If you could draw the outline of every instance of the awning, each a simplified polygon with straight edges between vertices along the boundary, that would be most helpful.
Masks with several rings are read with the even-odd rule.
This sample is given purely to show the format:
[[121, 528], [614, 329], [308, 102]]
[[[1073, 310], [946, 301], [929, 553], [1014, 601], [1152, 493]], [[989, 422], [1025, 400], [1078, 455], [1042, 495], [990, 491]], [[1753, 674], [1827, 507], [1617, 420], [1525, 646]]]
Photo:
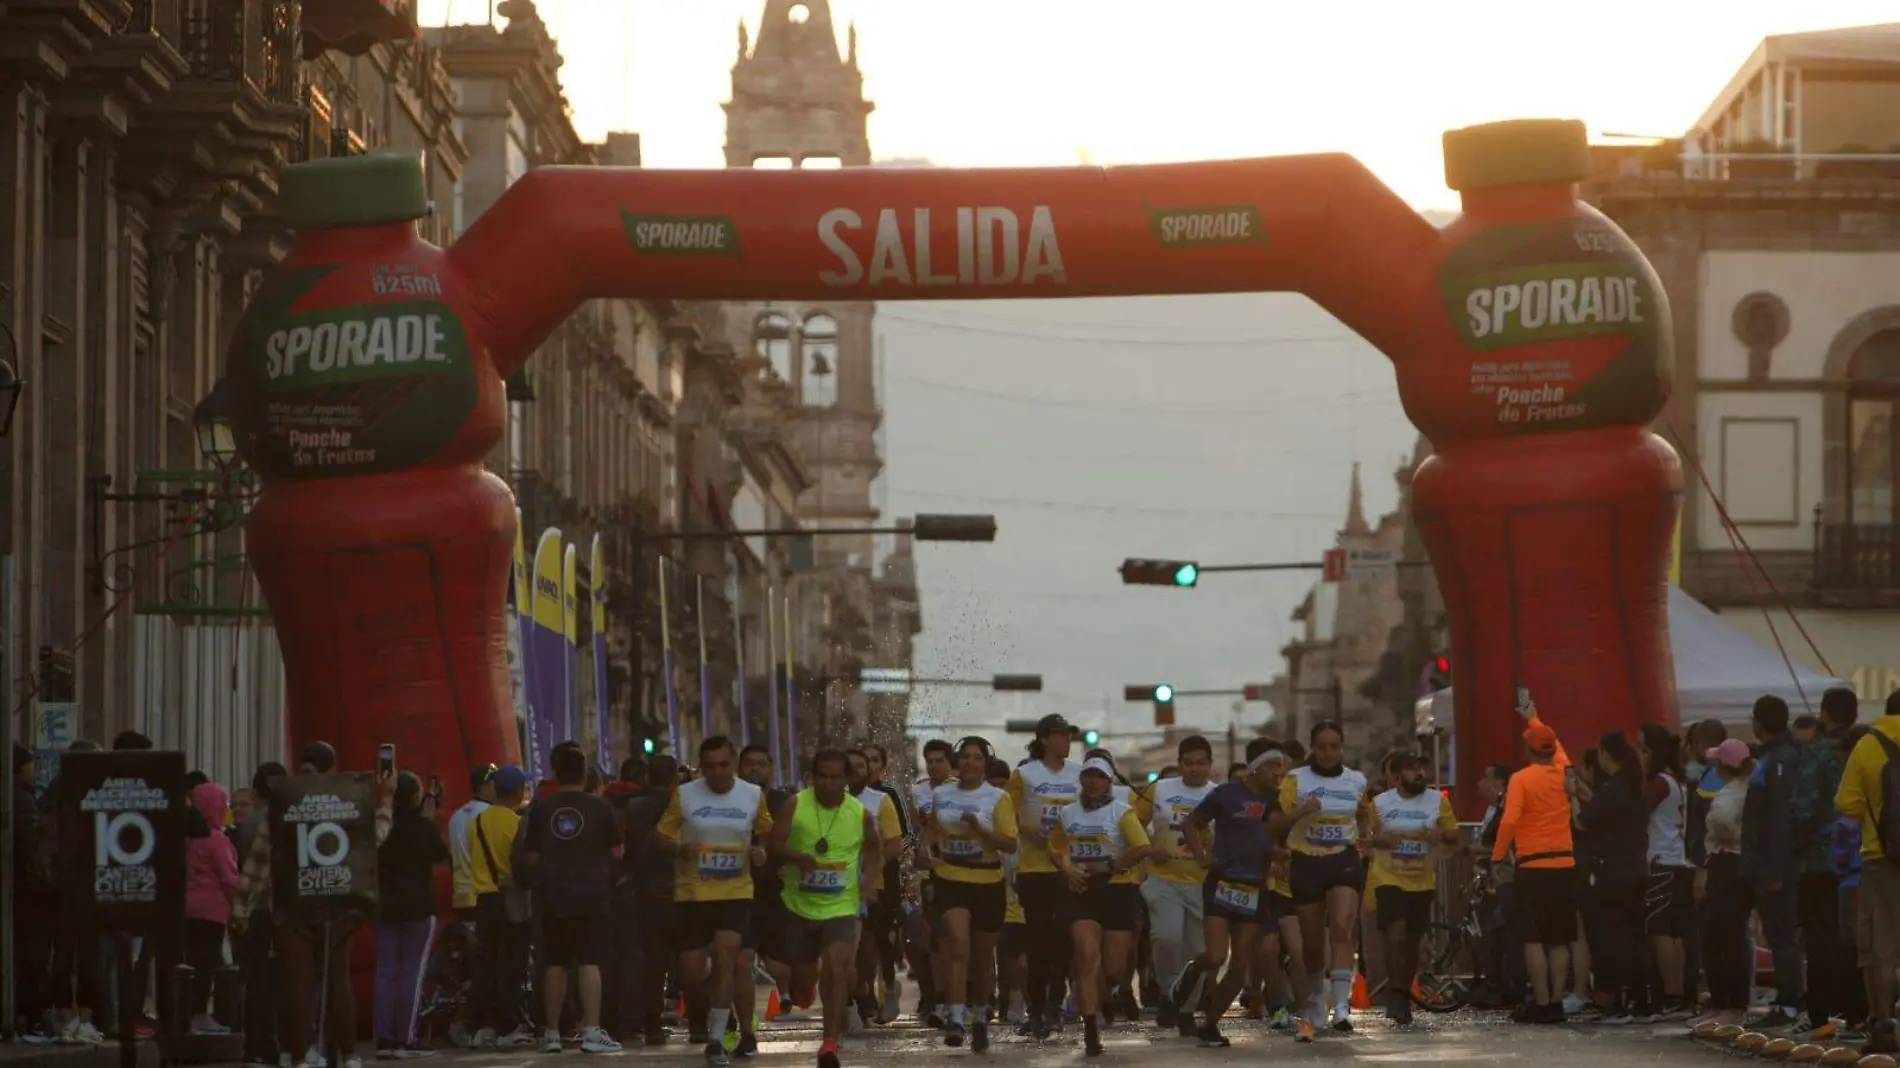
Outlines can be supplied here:
[[302, 32], [304, 59], [314, 59], [327, 50], [353, 56], [363, 55], [376, 44], [412, 40], [419, 36], [411, 0], [303, 0], [300, 28]]

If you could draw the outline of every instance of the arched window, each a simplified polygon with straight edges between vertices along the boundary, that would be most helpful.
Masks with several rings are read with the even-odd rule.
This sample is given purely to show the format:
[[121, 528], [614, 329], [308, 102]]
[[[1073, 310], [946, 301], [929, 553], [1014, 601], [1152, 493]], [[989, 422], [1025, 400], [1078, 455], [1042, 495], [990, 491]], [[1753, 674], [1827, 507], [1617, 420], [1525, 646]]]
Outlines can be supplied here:
[[788, 316], [779, 312], [771, 311], [760, 315], [755, 324], [753, 340], [755, 354], [768, 362], [771, 371], [782, 382], [790, 384], [794, 381], [791, 334], [792, 323]]
[[1848, 482], [1850, 489], [1851, 525], [1889, 527], [1900, 521], [1896, 509], [1895, 486], [1896, 451], [1900, 449], [1900, 437], [1895, 433], [1896, 416], [1900, 414], [1900, 326], [1875, 333], [1859, 346], [1847, 361], [1849, 419], [1848, 434]]
[[813, 314], [805, 320], [802, 336], [803, 376], [802, 403], [807, 406], [828, 407], [836, 403], [838, 394], [838, 326], [836, 320], [827, 314]]

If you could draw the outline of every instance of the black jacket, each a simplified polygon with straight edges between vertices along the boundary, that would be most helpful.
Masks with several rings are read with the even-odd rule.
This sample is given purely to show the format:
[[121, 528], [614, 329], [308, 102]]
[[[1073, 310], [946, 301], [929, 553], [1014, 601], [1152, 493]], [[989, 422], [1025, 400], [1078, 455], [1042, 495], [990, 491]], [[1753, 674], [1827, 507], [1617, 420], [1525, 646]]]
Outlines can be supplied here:
[[389, 834], [378, 850], [379, 917], [387, 921], [421, 921], [436, 914], [433, 869], [450, 858], [440, 827], [417, 808], [401, 808], [393, 813]]
[[1744, 802], [1740, 872], [1754, 882], [1791, 884], [1798, 880], [1800, 851], [1794, 832], [1795, 816], [1794, 796], [1801, 764], [1801, 745], [1789, 732], [1763, 744], [1757, 756], [1757, 765]]
[[625, 851], [624, 858], [628, 869], [637, 873], [639, 895], [643, 900], [671, 902], [674, 891], [674, 867], [671, 855], [660, 850], [654, 843], [656, 829], [670, 802], [674, 792], [670, 789], [649, 788], [627, 801], [622, 826]]
[[1612, 776], [1594, 790], [1589, 801], [1583, 805], [1579, 820], [1586, 832], [1582, 839], [1582, 853], [1592, 885], [1599, 889], [1621, 888], [1641, 884], [1647, 879], [1648, 834], [1648, 811], [1639, 788], [1620, 776]]

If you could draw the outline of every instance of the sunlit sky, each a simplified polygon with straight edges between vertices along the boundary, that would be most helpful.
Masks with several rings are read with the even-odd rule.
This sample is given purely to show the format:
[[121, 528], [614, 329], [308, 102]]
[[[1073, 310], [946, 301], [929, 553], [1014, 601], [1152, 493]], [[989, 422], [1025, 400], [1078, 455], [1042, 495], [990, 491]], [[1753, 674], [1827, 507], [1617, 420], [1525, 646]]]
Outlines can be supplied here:
[[[830, 0], [839, 35], [855, 19], [867, 95], [877, 102], [869, 133], [878, 158], [927, 158], [941, 165], [1018, 165], [1165, 161], [1340, 150], [1354, 152], [1410, 202], [1423, 207], [1456, 206], [1442, 182], [1438, 135], [1446, 128], [1501, 118], [1544, 116], [1584, 118], [1594, 132], [1673, 134], [1691, 124], [1764, 35], [1871, 23], [1900, 17], [1892, 0], [1601, 0], [1585, 5], [1519, 0], [1334, 0], [1324, 3], [1235, 0]], [[578, 129], [592, 140], [610, 128], [640, 130], [649, 167], [721, 167], [724, 114], [740, 19], [756, 25], [765, 0], [537, 0], [567, 59], [562, 75]], [[424, 23], [482, 21], [488, 0], [421, 0]]]
[[[878, 321], [887, 467], [879, 495], [887, 513], [992, 511], [1002, 531], [995, 546], [920, 546], [924, 626], [915, 661], [920, 674], [980, 678], [999, 671], [1043, 673], [1046, 693], [992, 697], [980, 689], [919, 692], [913, 721], [980, 725], [1057, 710], [1114, 732], [1119, 749], [1140, 745], [1148, 709], [1119, 702], [1122, 685], [1166, 681], [1183, 688], [1233, 687], [1274, 677], [1295, 626], [1287, 616], [1315, 581], [1311, 572], [1210, 576], [1194, 592], [1121, 588], [1114, 569], [1123, 556], [1189, 557], [1210, 563], [1317, 560], [1343, 519], [1351, 463], [1362, 462], [1369, 515], [1394, 507], [1393, 470], [1414, 445], [1386, 359], [1301, 296], [1246, 296], [1019, 303], [880, 304]], [[856, 19], [876, 159], [925, 159], [944, 166], [1146, 162], [1339, 150], [1353, 152], [1417, 208], [1456, 208], [1442, 181], [1439, 135], [1446, 127], [1524, 116], [1582, 118], [1594, 133], [1677, 135], [1695, 120], [1765, 35], [1893, 20], [1895, 0], [1603, 0], [1587, 5], [1491, 0], [1294, 3], [1272, 0], [831, 0], [838, 33]], [[719, 167], [739, 20], [755, 26], [765, 0], [537, 0], [567, 59], [561, 75], [582, 136], [637, 129], [649, 167]], [[1221, 730], [1233, 713], [1228, 698], [1182, 699], [1181, 724]], [[425, 22], [482, 20], [487, 0], [421, 0]]]

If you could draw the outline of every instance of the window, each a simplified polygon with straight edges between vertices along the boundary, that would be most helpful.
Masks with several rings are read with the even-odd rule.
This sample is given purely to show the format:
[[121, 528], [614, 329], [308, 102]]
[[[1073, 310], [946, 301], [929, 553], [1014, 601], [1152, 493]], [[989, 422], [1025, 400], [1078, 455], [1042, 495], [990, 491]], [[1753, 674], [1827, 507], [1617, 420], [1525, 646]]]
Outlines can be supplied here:
[[792, 361], [791, 320], [783, 313], [773, 311], [762, 314], [754, 325], [754, 351], [757, 356], [768, 361], [772, 372], [784, 383], [791, 384], [795, 381]]
[[1855, 526], [1889, 526], [1896, 523], [1894, 484], [1896, 452], [1895, 417], [1900, 406], [1900, 328], [1882, 331], [1865, 341], [1848, 360], [1847, 376], [1849, 380], [1848, 473], [1850, 523]]
[[802, 401], [806, 406], [827, 407], [836, 404], [838, 393], [838, 327], [835, 319], [822, 313], [813, 315], [806, 319], [802, 335]]

